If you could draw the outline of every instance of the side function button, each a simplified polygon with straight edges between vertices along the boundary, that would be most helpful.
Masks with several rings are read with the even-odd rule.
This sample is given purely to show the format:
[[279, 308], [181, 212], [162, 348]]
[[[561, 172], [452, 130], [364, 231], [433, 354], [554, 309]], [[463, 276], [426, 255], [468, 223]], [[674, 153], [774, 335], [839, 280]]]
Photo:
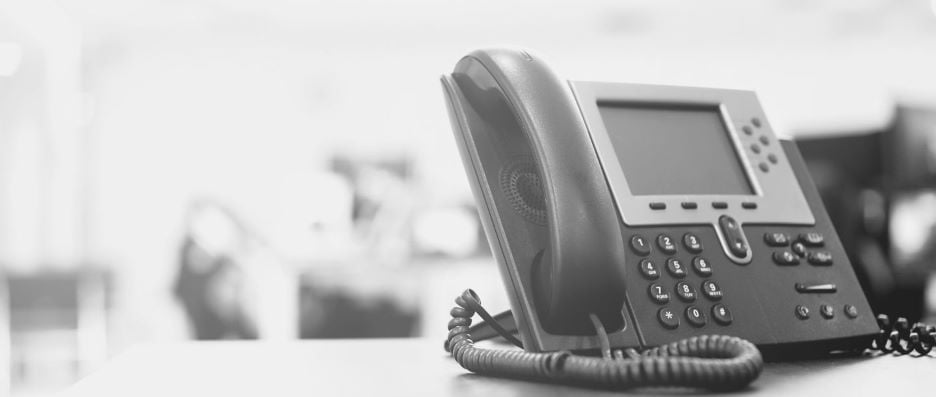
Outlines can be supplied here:
[[658, 310], [658, 319], [662, 326], [669, 329], [676, 329], [679, 325], [679, 317], [670, 309], [665, 307]]
[[670, 275], [676, 278], [684, 278], [686, 275], [685, 267], [681, 260], [673, 258], [668, 258], [666, 264], [667, 262], [667, 269]]
[[681, 205], [682, 208], [687, 209], [697, 209], [697, 203], [695, 202], [682, 202]]
[[653, 301], [659, 304], [664, 304], [670, 302], [670, 296], [660, 284], [654, 283], [649, 286], [648, 291], [649, 295]]
[[781, 247], [789, 245], [790, 241], [789, 235], [779, 232], [769, 232], [764, 235], [765, 242], [768, 246], [777, 247]]
[[833, 307], [829, 305], [824, 304], [820, 306], [820, 315], [826, 319], [830, 319], [834, 318], [834, 309]]
[[770, 142], [768, 137], [763, 135], [759, 137], [759, 142], [765, 146], [769, 145]]
[[696, 273], [703, 277], [708, 277], [712, 275], [712, 269], [710, 264], [707, 259], [699, 256], [693, 258], [692, 264], [694, 269]]
[[794, 283], [795, 290], [799, 293], [834, 293], [838, 290], [836, 284], [829, 283], [819, 284]]
[[733, 319], [731, 313], [724, 304], [717, 304], [712, 307], [712, 315], [715, 321], [716, 322], [722, 325], [730, 325]]
[[702, 292], [706, 297], [712, 300], [719, 300], [723, 297], [723, 293], [719, 286], [713, 281], [709, 280], [703, 282], [701, 286]]
[[682, 301], [687, 302], [692, 302], [696, 300], [696, 291], [692, 286], [685, 282], [678, 282], [675, 288], [677, 295]]
[[763, 172], [765, 172], [765, 173], [769, 171], [769, 167], [767, 163], [763, 162], [762, 162], [758, 164], [759, 169]]
[[750, 148], [753, 153], [758, 154], [761, 152], [761, 148], [760, 147], [758, 144], [755, 143], [751, 145]]
[[649, 203], [649, 208], [653, 210], [663, 210], [667, 207], [665, 203], [661, 202], [653, 202]]
[[655, 280], [660, 277], [660, 273], [656, 265], [649, 259], [644, 258], [640, 262], [640, 270], [643, 277], [649, 280]]
[[752, 118], [751, 122], [754, 126], [759, 128], [762, 124], [760, 119], [756, 117]]
[[792, 252], [788, 251], [779, 251], [773, 253], [772, 257], [775, 263], [779, 265], [786, 266], [799, 265], [799, 260]]
[[663, 253], [671, 255], [676, 253], [676, 246], [674, 241], [669, 235], [665, 234], [660, 234], [657, 238], [657, 244]]
[[748, 257], [749, 249], [745, 238], [738, 222], [731, 217], [726, 215], [724, 215], [719, 218], [719, 224], [730, 252], [734, 256], [739, 259]]
[[683, 242], [687, 250], [692, 253], [700, 253], [703, 249], [701, 241], [697, 236], [691, 233], [686, 233], [683, 237]]
[[742, 127], [742, 131], [747, 135], [752, 135], [753, 133], [753, 129], [749, 126], [746, 125]]
[[701, 327], [705, 325], [706, 321], [705, 314], [695, 306], [690, 306], [686, 308], [685, 316], [688, 322], [693, 326], [697, 327]]
[[846, 304], [844, 307], [844, 312], [846, 316], [853, 319], [858, 317], [859, 314], [857, 309], [854, 305]]
[[630, 245], [635, 254], [642, 256], [648, 256], [651, 252], [651, 247], [647, 240], [643, 236], [639, 235], [633, 235], [630, 240]]
[[797, 305], [794, 311], [797, 318], [801, 320], [805, 320], [809, 318], [810, 314], [810, 313], [809, 309], [805, 306], [801, 305]]
[[714, 201], [716, 202], [712, 202], [712, 207], [716, 209], [726, 209], [729, 207], [728, 206], [727, 202], [719, 201]]
[[768, 157], [769, 162], [773, 164], [777, 164], [778, 162], [778, 158], [775, 154], [771, 153], [772, 154], [768, 154], [767, 159]]
[[807, 260], [810, 264], [818, 266], [828, 266], [833, 264], [832, 256], [830, 252], [824, 251], [819, 251], [815, 252], [809, 253]]
[[819, 247], [823, 246], [824, 242], [824, 238], [822, 234], [817, 232], [810, 232], [808, 233], [804, 233], [799, 235], [799, 241], [803, 242], [806, 246], [815, 247]]
[[791, 247], [792, 251], [798, 256], [802, 258], [803, 257], [805, 257], [806, 253], [806, 248], [805, 246], [802, 242], [798, 241], [794, 243], [793, 243]]

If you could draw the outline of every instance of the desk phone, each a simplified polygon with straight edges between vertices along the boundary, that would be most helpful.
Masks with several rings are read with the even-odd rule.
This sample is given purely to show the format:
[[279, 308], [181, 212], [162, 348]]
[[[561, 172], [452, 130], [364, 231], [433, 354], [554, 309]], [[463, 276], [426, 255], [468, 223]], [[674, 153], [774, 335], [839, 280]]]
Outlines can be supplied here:
[[[881, 331], [795, 145], [776, 135], [753, 91], [562, 80], [538, 57], [520, 50], [480, 50], [465, 56], [442, 81], [452, 126], [488, 241], [508, 292], [519, 344], [528, 352], [643, 350], [706, 335], [721, 335], [751, 342], [766, 354], [781, 356], [864, 348]], [[452, 336], [471, 324], [453, 320]], [[470, 291], [460, 298], [461, 304], [476, 298]], [[470, 304], [461, 308], [469, 315], [479, 310]], [[541, 364], [547, 367], [564, 358], [557, 356]]]

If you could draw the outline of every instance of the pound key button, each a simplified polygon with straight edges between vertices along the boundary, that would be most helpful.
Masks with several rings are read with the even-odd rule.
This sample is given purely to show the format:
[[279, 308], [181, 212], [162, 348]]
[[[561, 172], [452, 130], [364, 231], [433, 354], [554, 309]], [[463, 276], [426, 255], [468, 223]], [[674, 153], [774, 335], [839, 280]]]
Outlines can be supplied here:
[[696, 327], [701, 327], [706, 324], [706, 320], [705, 315], [701, 310], [694, 306], [690, 306], [686, 308], [685, 316], [690, 324]]
[[640, 262], [640, 269], [641, 273], [646, 279], [651, 280], [655, 280], [659, 278], [660, 274], [659, 270], [655, 264], [649, 259], [644, 258]]
[[707, 280], [702, 283], [701, 288], [704, 295], [708, 298], [712, 300], [719, 300], [723, 297], [723, 293], [719, 286], [713, 281]]
[[799, 259], [791, 251], [783, 251], [774, 252], [772, 256], [775, 263], [779, 265], [786, 266], [799, 265]]
[[694, 269], [696, 273], [703, 277], [707, 277], [712, 275], [712, 268], [708, 260], [702, 257], [698, 256], [692, 259], [692, 264]]
[[712, 307], [712, 315], [715, 321], [716, 322], [722, 325], [729, 325], [733, 319], [731, 313], [724, 304], [717, 304]]
[[630, 245], [635, 254], [642, 256], [648, 256], [651, 252], [651, 247], [647, 240], [643, 236], [639, 235], [633, 235], [630, 240]]
[[679, 319], [675, 312], [668, 308], [664, 307], [658, 311], [658, 319], [661, 324], [666, 328], [671, 329], [676, 329], [679, 325]]

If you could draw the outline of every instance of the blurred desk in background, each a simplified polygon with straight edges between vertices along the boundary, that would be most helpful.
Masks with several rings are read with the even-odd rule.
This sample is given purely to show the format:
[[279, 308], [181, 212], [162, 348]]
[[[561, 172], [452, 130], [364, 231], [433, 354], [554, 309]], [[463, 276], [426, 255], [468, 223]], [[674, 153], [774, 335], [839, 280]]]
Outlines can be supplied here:
[[[610, 396], [618, 393], [479, 376], [467, 373], [442, 350], [442, 342], [436, 339], [414, 338], [410, 339], [314, 340], [295, 342], [195, 342], [182, 344], [141, 346], [120, 355], [100, 371], [81, 381], [65, 392], [63, 396], [149, 396], [188, 395], [365, 396], [550, 396], [583, 395]], [[920, 358], [881, 356], [768, 364], [762, 376], [743, 394], [764, 395], [871, 395], [931, 394], [933, 390], [932, 376], [936, 371], [936, 356]], [[643, 392], [685, 394], [686, 389], [650, 389]]]

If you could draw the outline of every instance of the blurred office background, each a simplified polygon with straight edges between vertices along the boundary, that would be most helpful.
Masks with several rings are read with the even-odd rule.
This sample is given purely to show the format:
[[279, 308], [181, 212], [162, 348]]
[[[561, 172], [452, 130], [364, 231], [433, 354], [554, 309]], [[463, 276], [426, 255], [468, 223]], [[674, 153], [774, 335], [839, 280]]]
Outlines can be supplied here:
[[134, 344], [199, 339], [269, 339], [433, 336], [441, 340], [451, 299], [464, 288], [475, 287], [492, 309], [508, 308], [498, 274], [487, 248], [449, 126], [438, 80], [465, 52], [488, 45], [533, 48], [567, 78], [756, 89], [777, 131], [800, 138], [825, 197], [869, 289], [880, 296], [878, 308], [914, 307], [908, 314], [928, 315], [925, 296], [936, 240], [936, 0], [615, 1], [504, 1], [88, 0], [11, 0], [0, 3], [0, 394], [41, 395], [58, 390]]

